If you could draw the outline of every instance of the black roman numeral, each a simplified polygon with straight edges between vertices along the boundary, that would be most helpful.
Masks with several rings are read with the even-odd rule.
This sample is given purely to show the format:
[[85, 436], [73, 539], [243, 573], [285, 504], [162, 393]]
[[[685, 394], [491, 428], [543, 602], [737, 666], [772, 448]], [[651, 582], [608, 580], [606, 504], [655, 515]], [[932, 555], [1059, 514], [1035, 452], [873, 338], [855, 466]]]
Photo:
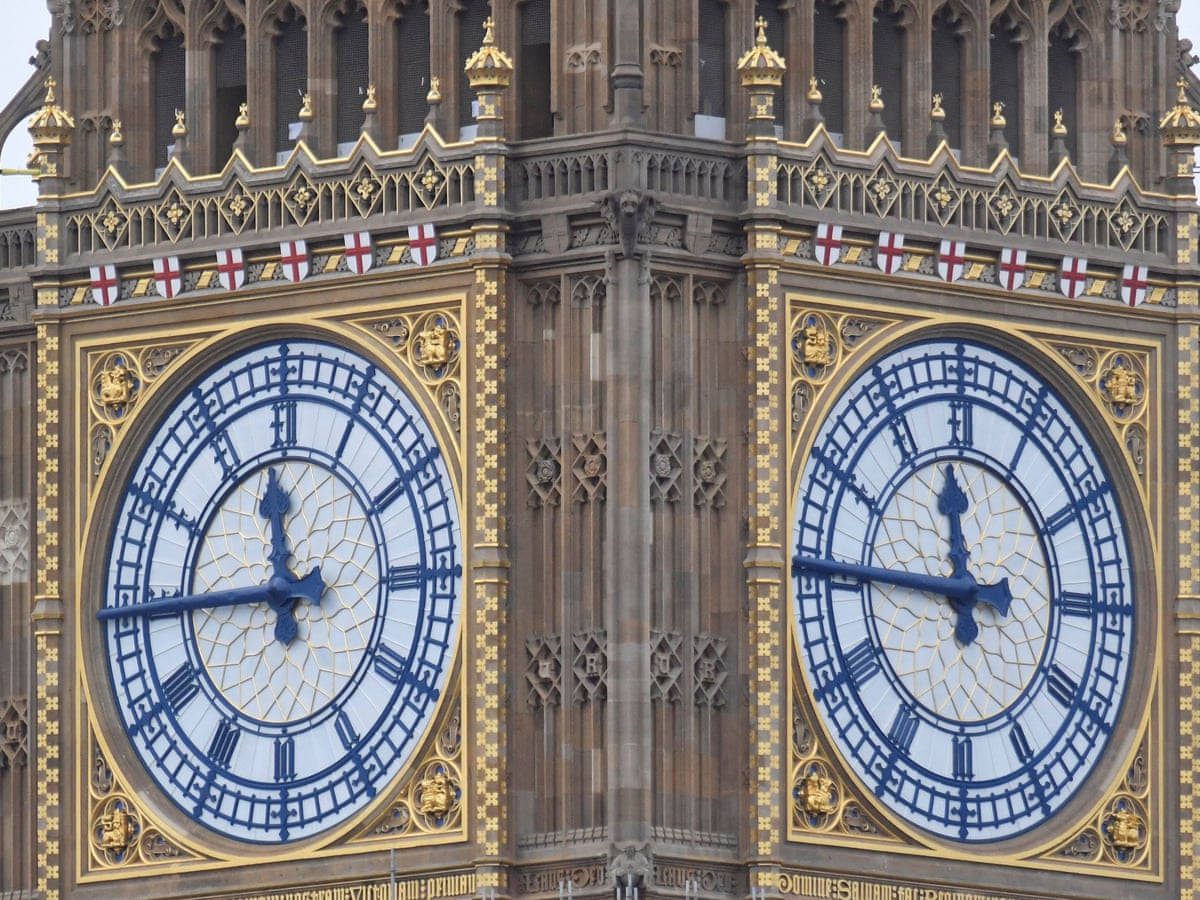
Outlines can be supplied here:
[[189, 663], [185, 662], [178, 668], [162, 683], [163, 693], [166, 700], [172, 711], [176, 713], [192, 699], [199, 691], [196, 672]]
[[216, 731], [209, 748], [208, 753], [214, 763], [223, 768], [227, 768], [234, 752], [241, 732], [231, 720], [222, 720]]

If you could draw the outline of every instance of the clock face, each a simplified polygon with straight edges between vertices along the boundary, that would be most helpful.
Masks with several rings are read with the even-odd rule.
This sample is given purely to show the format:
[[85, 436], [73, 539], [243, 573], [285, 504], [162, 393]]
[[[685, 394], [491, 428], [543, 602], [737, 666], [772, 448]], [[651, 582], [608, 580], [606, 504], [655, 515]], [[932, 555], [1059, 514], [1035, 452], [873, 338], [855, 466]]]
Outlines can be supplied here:
[[975, 843], [1018, 836], [1052, 816], [1070, 799], [1099, 761], [1118, 717], [1127, 684], [1134, 637], [1133, 592], [1124, 524], [1112, 481], [1080, 422], [1051, 387], [1022, 362], [974, 342], [939, 340], [914, 344], [886, 356], [850, 384], [821, 425], [800, 476], [795, 513], [794, 612], [801, 660], [819, 715], [841, 754], [860, 781], [899, 817], [942, 838]]
[[189, 387], [151, 435], [128, 481], [113, 527], [100, 619], [106, 643], [112, 689], [130, 743], [157, 784], [192, 819], [235, 840], [278, 844], [306, 838], [346, 821], [386, 788], [408, 761], [432, 717], [445, 682], [458, 630], [462, 574], [458, 511], [446, 462], [421, 412], [397, 382], [354, 352], [315, 340], [266, 343], [226, 359]]

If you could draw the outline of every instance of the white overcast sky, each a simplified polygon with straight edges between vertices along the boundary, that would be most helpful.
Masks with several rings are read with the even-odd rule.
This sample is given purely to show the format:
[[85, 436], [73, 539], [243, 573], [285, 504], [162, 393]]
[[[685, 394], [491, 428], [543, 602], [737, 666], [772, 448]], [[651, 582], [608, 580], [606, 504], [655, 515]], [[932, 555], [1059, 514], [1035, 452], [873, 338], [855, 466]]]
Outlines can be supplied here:
[[[0, 107], [11, 98], [33, 71], [26, 60], [33, 54], [36, 40], [46, 36], [49, 26], [46, 0], [0, 0], [4, 8], [4, 38], [0, 45]], [[35, 194], [31, 180], [24, 176], [0, 176], [0, 208], [28, 205], [34, 201]], [[24, 168], [30, 145], [28, 133], [19, 127], [12, 135], [0, 153], [0, 168]], [[1190, 38], [1197, 47], [1196, 53], [1200, 55], [1200, 0], [1184, 0], [1178, 16], [1181, 36]]]

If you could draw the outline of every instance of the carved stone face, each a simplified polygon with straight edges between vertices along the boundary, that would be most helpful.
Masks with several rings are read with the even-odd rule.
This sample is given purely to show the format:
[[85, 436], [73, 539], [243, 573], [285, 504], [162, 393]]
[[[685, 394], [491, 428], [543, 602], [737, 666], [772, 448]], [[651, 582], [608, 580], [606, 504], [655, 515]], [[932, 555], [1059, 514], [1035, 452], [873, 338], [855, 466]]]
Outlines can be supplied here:
[[638, 196], [632, 192], [624, 192], [620, 198], [620, 209], [622, 216], [635, 216], [637, 213], [639, 202]]

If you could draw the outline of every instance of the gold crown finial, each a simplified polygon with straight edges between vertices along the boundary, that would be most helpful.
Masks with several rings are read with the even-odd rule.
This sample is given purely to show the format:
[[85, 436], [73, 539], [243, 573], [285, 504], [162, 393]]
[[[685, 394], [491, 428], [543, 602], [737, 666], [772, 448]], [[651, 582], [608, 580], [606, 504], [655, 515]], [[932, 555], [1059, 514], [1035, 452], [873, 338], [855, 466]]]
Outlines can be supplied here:
[[248, 128], [250, 125], [250, 120], [248, 112], [248, 102], [244, 102], [239, 105], [239, 113], [237, 118], [235, 121], [235, 127], [240, 128]]
[[871, 98], [869, 104], [869, 109], [873, 112], [884, 110], [884, 103], [882, 99], [882, 89], [880, 85], [874, 84], [871, 88]]
[[371, 112], [377, 110], [377, 94], [376, 87], [373, 83], [368, 85], [366, 92], [366, 98], [362, 105], [363, 112]]
[[1111, 142], [1115, 145], [1123, 145], [1127, 143], [1127, 138], [1121, 118], [1117, 117], [1114, 121], [1111, 137]]
[[941, 120], [945, 119], [946, 115], [945, 111], [942, 106], [943, 98], [943, 93], [936, 93], [932, 95], [931, 102], [930, 118], [934, 120]]
[[430, 88], [427, 94], [426, 99], [427, 103], [435, 103], [439, 102], [443, 99], [440, 89], [440, 76], [431, 76], [430, 81]]
[[755, 20], [756, 34], [755, 43], [759, 46], [765, 46], [767, 42], [766, 36], [767, 22], [764, 17], [760, 16]]
[[46, 92], [43, 105], [50, 106], [55, 103], [55, 97], [54, 90], [57, 85], [56, 79], [52, 76], [51, 76], [46, 79]]
[[993, 116], [990, 123], [994, 127], [1004, 128], [1007, 123], [1002, 111], [1005, 105], [1003, 101], [994, 101], [992, 105], [993, 109]]
[[819, 79], [814, 75], [809, 77], [809, 90], [806, 98], [809, 102], [818, 103], [822, 101], [823, 97], [819, 89]]
[[1063, 120], [1063, 110], [1060, 108], [1053, 113], [1054, 120], [1054, 124], [1052, 128], [1052, 134], [1057, 137], [1065, 136], [1068, 132]]
[[112, 130], [109, 139], [110, 144], [114, 146], [119, 146], [123, 145], [124, 141], [122, 130], [122, 121], [119, 119], [114, 119], [112, 125]]
[[177, 138], [186, 136], [188, 132], [185, 121], [185, 114], [183, 110], [175, 109], [175, 124], [172, 129], [172, 136]]
[[1175, 84], [1179, 90], [1177, 101], [1179, 105], [1183, 105], [1187, 104], [1187, 98], [1186, 94], [1187, 82], [1183, 76], [1180, 76]]
[[302, 121], [312, 120], [314, 115], [312, 105], [312, 100], [311, 93], [305, 92], [302, 96], [302, 100], [301, 107], [298, 114], [298, 118]]
[[484, 21], [485, 34], [481, 46], [466, 60], [464, 68], [473, 89], [496, 90], [507, 87], [510, 83], [514, 68], [511, 58], [495, 45], [494, 28], [494, 20], [490, 16]]

